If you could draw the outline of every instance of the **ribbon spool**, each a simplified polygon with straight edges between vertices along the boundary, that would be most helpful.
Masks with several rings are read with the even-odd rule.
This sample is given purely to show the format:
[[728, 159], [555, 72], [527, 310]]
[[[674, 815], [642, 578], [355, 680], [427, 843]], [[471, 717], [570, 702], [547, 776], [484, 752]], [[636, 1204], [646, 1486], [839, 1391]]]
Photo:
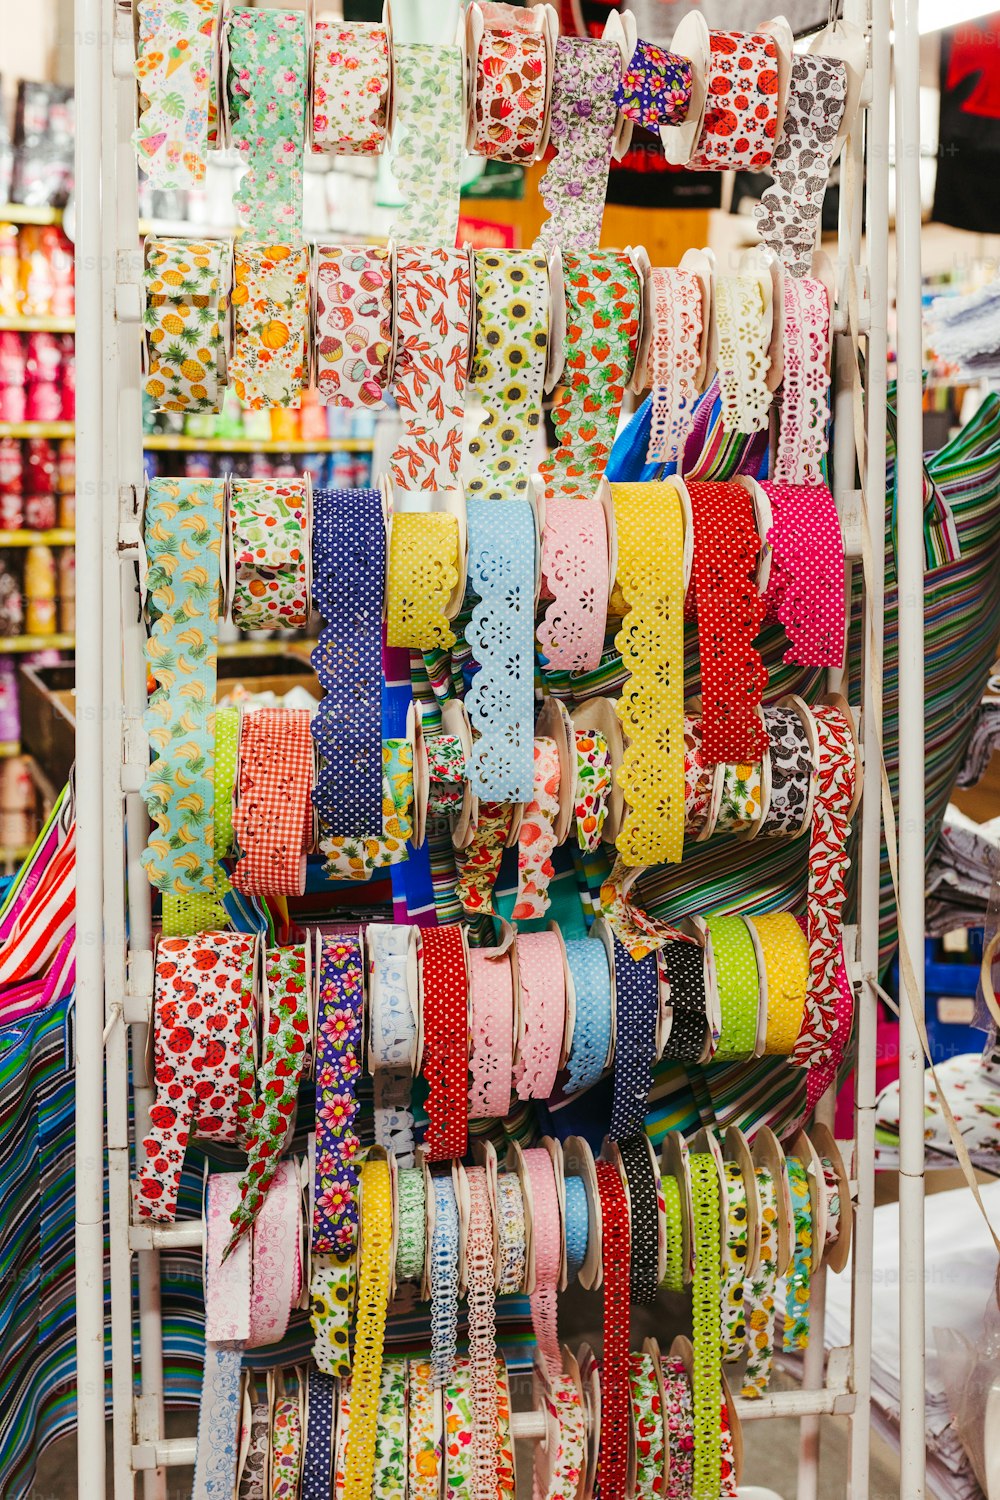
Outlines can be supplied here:
[[229, 486], [228, 525], [229, 551], [229, 618], [242, 630], [305, 629], [309, 621], [311, 593], [312, 484], [309, 474], [298, 480], [253, 480], [233, 478]]
[[244, 406], [256, 411], [275, 407], [299, 409], [307, 371], [307, 332], [309, 320], [309, 250], [280, 242], [256, 244], [237, 242], [235, 249], [235, 284], [231, 299], [234, 313], [234, 339], [229, 371], [233, 387]]
[[315, 315], [314, 349], [317, 387], [322, 404], [341, 408], [380, 407], [390, 378], [393, 352], [394, 261], [392, 247], [318, 245], [313, 260], [313, 288]]
[[672, 51], [691, 60], [692, 86], [690, 103], [684, 123], [659, 127], [665, 154], [669, 163], [699, 170], [766, 170], [770, 164], [781, 128], [791, 66], [792, 32], [784, 20], [772, 22], [753, 33], [710, 31], [703, 16], [694, 10], [683, 17], [671, 42]]
[[232, 271], [229, 251], [225, 241], [208, 241], [147, 239], [144, 256], [146, 393], [159, 411], [218, 413], [227, 381], [229, 325], [228, 301]]
[[469, 151], [493, 160], [527, 163], [540, 159], [547, 145], [553, 77], [554, 48], [558, 34], [558, 19], [551, 5], [536, 6], [527, 12], [511, 6], [469, 5], [466, 18], [466, 51], [471, 64], [469, 71], [470, 96], [466, 145]]
[[311, 38], [310, 65], [311, 84], [308, 114], [309, 144], [313, 151], [351, 155], [377, 155], [385, 149], [392, 106], [393, 64], [391, 22], [388, 3], [384, 4], [382, 22], [342, 22], [323, 17], [312, 20], [314, 0], [309, 0], [308, 12]]

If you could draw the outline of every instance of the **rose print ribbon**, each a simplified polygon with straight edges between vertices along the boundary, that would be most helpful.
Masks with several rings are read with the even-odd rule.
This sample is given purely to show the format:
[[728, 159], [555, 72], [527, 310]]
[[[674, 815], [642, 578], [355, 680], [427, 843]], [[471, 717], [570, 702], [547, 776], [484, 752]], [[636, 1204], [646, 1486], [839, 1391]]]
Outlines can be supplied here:
[[255, 939], [245, 934], [219, 932], [195, 938], [161, 938], [156, 951], [153, 1010], [153, 1048], [156, 1095], [150, 1114], [150, 1132], [143, 1142], [145, 1157], [136, 1184], [135, 1207], [138, 1217], [169, 1221], [174, 1218], [185, 1151], [191, 1134], [233, 1142], [241, 1135], [240, 1082], [243, 1059], [252, 1055], [252, 1038], [257, 1028], [253, 982]]
[[485, 414], [468, 441], [467, 493], [489, 499], [509, 498], [528, 494], [533, 443], [540, 426], [542, 395], [548, 349], [549, 285], [546, 258], [536, 251], [475, 251], [476, 330], [471, 380]]
[[783, 278], [783, 347], [784, 363], [777, 448], [772, 479], [793, 484], [823, 485], [822, 461], [828, 446], [827, 429], [830, 418], [829, 398], [830, 310], [827, 288], [820, 280], [807, 277]]
[[371, 155], [381, 152], [386, 144], [388, 103], [390, 88], [390, 50], [387, 29], [381, 23], [340, 22], [321, 17], [314, 22], [312, 53], [312, 136], [314, 149], [348, 155]]
[[556, 43], [549, 138], [556, 151], [538, 186], [549, 216], [535, 240], [536, 246], [580, 252], [597, 249], [600, 237], [617, 114], [615, 94], [622, 72], [621, 55], [615, 43], [562, 35]]
[[652, 270], [653, 326], [648, 359], [647, 380], [651, 387], [650, 432], [647, 450], [647, 462], [677, 463], [693, 425], [704, 318], [700, 279], [692, 273], [674, 268]]
[[228, 273], [225, 269], [226, 242], [179, 239], [152, 239], [146, 241], [144, 322], [148, 365], [145, 390], [157, 410], [190, 413], [219, 412], [222, 400], [226, 365], [223, 332], [228, 314]]
[[790, 641], [783, 660], [807, 665], [837, 667], [842, 664], [846, 640], [845, 570], [843, 541], [838, 511], [826, 485], [800, 485], [783, 482], [768, 482], [762, 485], [770, 503], [773, 520], [766, 539], [771, 552], [771, 565], [764, 601], [768, 616], [779, 619]]
[[305, 17], [299, 12], [234, 7], [228, 19], [229, 67], [227, 85], [233, 144], [247, 165], [233, 200], [250, 234], [265, 240], [287, 234], [296, 243], [302, 236], [302, 179], [305, 136], [306, 70]]
[[[309, 251], [285, 243], [249, 244], [237, 243], [235, 250], [235, 283], [231, 299], [234, 310], [234, 341], [229, 367], [232, 384], [242, 404], [254, 411], [276, 406], [298, 409], [306, 377], [306, 343], [309, 297]], [[249, 14], [265, 16], [275, 12], [256, 11]]]
[[241, 1179], [241, 1202], [232, 1214], [233, 1231], [225, 1255], [231, 1254], [258, 1216], [280, 1162], [280, 1156], [293, 1126], [298, 1090], [309, 1060], [310, 1008], [307, 953], [303, 945], [289, 948], [268, 950], [264, 961], [268, 990], [268, 1022], [263, 1061], [258, 1076], [258, 1099], [251, 1112], [247, 1145], [247, 1167]]
[[347, 1260], [355, 1251], [357, 1232], [357, 1158], [361, 1147], [354, 1125], [358, 1110], [357, 1085], [363, 1066], [361, 1051], [364, 1000], [364, 969], [360, 945], [356, 939], [322, 937], [319, 962], [319, 997], [316, 1038], [316, 1141], [312, 1199], [312, 1250]]
[[[313, 597], [324, 624], [311, 659], [324, 695], [312, 719], [311, 732], [322, 762], [312, 798], [325, 833], [330, 837], [358, 840], [365, 854], [364, 840], [387, 836], [383, 784], [390, 769], [382, 742], [382, 614], [386, 545], [382, 495], [378, 489], [319, 489], [314, 493], [313, 548]], [[394, 788], [390, 785], [390, 822], [394, 815]], [[332, 851], [324, 844], [324, 852], [332, 859]]]
[[396, 253], [396, 342], [394, 392], [403, 419], [404, 435], [391, 457], [392, 480], [401, 490], [442, 490], [454, 487], [460, 466], [470, 334], [471, 282], [469, 252], [401, 243]]
[[143, 723], [156, 756], [141, 792], [154, 825], [141, 859], [152, 885], [169, 895], [215, 895], [214, 798], [209, 772], [213, 764], [218, 624], [224, 486], [222, 481], [154, 478], [149, 484], [144, 532], [147, 567], [148, 608], [152, 626], [146, 645], [147, 668], [156, 683]]
[[242, 714], [241, 723], [238, 800], [233, 820], [236, 840], [242, 854], [233, 871], [233, 887], [249, 895], [302, 895], [305, 888], [306, 852], [312, 837], [311, 797], [314, 763], [309, 710], [264, 707]]
[[243, 630], [281, 628], [304, 629], [308, 622], [309, 608], [308, 553], [308, 493], [306, 480], [252, 480], [232, 478], [230, 489], [229, 520], [233, 562], [232, 603], [232, 622]]
[[664, 1395], [664, 1416], [669, 1455], [668, 1479], [665, 1494], [666, 1500], [690, 1500], [693, 1484], [693, 1456], [694, 1442], [690, 1384], [684, 1364], [679, 1358], [664, 1356], [661, 1360]]
[[493, 160], [527, 163], [536, 159], [543, 134], [548, 69], [546, 40], [540, 32], [486, 24], [484, 28], [474, 66], [474, 103], [471, 124], [470, 151]]
[[655, 44], [638, 39], [632, 58], [622, 75], [615, 94], [616, 105], [624, 116], [648, 130], [657, 131], [661, 125], [681, 125], [686, 120], [691, 100], [692, 74], [690, 61]]
[[602, 731], [577, 729], [575, 733], [576, 776], [574, 788], [574, 817], [578, 846], [583, 853], [593, 853], [600, 847], [603, 828], [606, 820], [612, 784], [612, 769], [611, 752], [606, 738]]
[[324, 246], [316, 248], [315, 344], [319, 398], [324, 405], [347, 408], [381, 406], [393, 347], [391, 249], [379, 246]]
[[212, 85], [214, 49], [217, 43], [217, 0], [178, 0], [165, 6], [161, 0], [137, 0], [138, 56], [135, 71], [140, 90], [139, 125], [132, 138], [141, 169], [153, 187], [165, 191], [186, 190], [205, 181], [207, 149], [216, 142], [217, 106]]
[[463, 802], [468, 774], [464, 744], [457, 735], [426, 735], [424, 741], [429, 782], [428, 795], [428, 814], [433, 817], [450, 817], [458, 812]]
[[465, 144], [465, 89], [462, 51], [456, 46], [436, 46], [412, 43], [394, 45], [395, 119], [392, 138], [392, 167], [402, 204], [393, 222], [392, 237], [400, 244], [453, 247], [457, 237], [462, 162]]
[[777, 48], [774, 38], [766, 33], [713, 32], [709, 34], [710, 57], [706, 81], [707, 104], [696, 151], [687, 166], [693, 170], [734, 170], [763, 171], [768, 169], [774, 153], [777, 130], [779, 100], [778, 89]]
[[544, 1500], [575, 1500], [587, 1460], [586, 1421], [579, 1389], [571, 1376], [559, 1372], [543, 1384], [542, 1397], [548, 1428], [546, 1443], [535, 1444], [536, 1493]]
[[534, 739], [534, 787], [532, 799], [524, 811], [518, 835], [518, 892], [512, 915], [513, 920], [527, 920], [543, 916], [549, 907], [548, 886], [554, 872], [551, 857], [556, 845], [555, 823], [559, 812], [560, 765], [556, 742], [543, 736]]

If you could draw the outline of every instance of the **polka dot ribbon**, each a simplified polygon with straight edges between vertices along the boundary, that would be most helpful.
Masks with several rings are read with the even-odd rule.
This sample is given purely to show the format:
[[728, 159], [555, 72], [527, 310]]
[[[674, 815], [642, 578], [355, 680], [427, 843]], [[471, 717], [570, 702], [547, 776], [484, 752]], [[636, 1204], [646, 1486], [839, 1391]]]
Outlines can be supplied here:
[[712, 945], [721, 1018], [720, 1031], [713, 1057], [715, 1061], [743, 1060], [753, 1056], [756, 1044], [759, 1001], [759, 981], [756, 955], [747, 924], [741, 916], [713, 914], [705, 918]]
[[756, 914], [746, 919], [756, 937], [763, 964], [767, 1022], [765, 1048], [766, 1055], [788, 1056], [793, 1050], [801, 1028], [809, 976], [808, 943], [798, 920], [790, 913]]
[[766, 33], [712, 32], [709, 36], [710, 53], [706, 81], [707, 104], [695, 154], [687, 164], [691, 170], [729, 170], [766, 171], [774, 155], [778, 117], [778, 57], [775, 39]]
[[602, 1500], [624, 1500], [627, 1480], [629, 1436], [629, 1394], [628, 1371], [630, 1324], [629, 1298], [631, 1247], [627, 1202], [619, 1172], [610, 1162], [597, 1161], [596, 1170], [602, 1217], [603, 1309], [603, 1362], [601, 1374], [601, 1418], [598, 1479]]
[[620, 1143], [620, 1151], [628, 1192], [632, 1251], [630, 1265], [630, 1295], [633, 1303], [649, 1303], [655, 1301], [658, 1288], [658, 1203], [657, 1184], [645, 1136]]
[[704, 1050], [707, 1030], [705, 960], [704, 950], [697, 944], [673, 942], [663, 945], [662, 960], [669, 988], [670, 1025], [663, 1056], [689, 1065], [698, 1063]]
[[783, 278], [783, 372], [777, 449], [772, 478], [793, 484], [824, 484], [822, 464], [828, 447], [827, 430], [829, 422], [830, 305], [826, 284], [810, 277]]
[[470, 1103], [470, 1119], [502, 1118], [509, 1110], [512, 1084], [514, 992], [510, 956], [495, 950], [472, 949], [470, 953], [470, 997], [472, 1028]]
[[692, 1314], [694, 1357], [692, 1393], [694, 1449], [692, 1500], [718, 1500], [720, 1467], [719, 1412], [719, 1394], [721, 1386], [721, 1349], [719, 1313], [721, 1303], [719, 1182], [715, 1158], [707, 1153], [691, 1153], [689, 1157], [694, 1237], [694, 1275], [692, 1293]]
[[423, 1038], [423, 1075], [428, 1087], [426, 1106], [428, 1122], [424, 1145], [431, 1162], [464, 1156], [467, 1148], [468, 1124], [468, 1046], [467, 977], [461, 930], [457, 925], [422, 930]]
[[845, 569], [842, 534], [837, 510], [829, 490], [822, 483], [811, 485], [769, 482], [762, 485], [770, 503], [773, 518], [767, 539], [771, 552], [771, 568], [764, 599], [767, 615], [780, 621], [790, 641], [783, 660], [804, 665], [840, 667], [845, 650]]
[[450, 647], [456, 639], [444, 610], [458, 581], [459, 530], [456, 516], [444, 512], [426, 511], [403, 511], [394, 515], [391, 528], [386, 603], [386, 644], [391, 648], [426, 650]]
[[614, 940], [614, 975], [617, 1030], [614, 1063], [614, 1090], [609, 1134], [613, 1140], [622, 1141], [643, 1131], [652, 1079], [652, 1066], [655, 1054], [659, 1004], [657, 959], [654, 952], [639, 960], [634, 960], [616, 936]]

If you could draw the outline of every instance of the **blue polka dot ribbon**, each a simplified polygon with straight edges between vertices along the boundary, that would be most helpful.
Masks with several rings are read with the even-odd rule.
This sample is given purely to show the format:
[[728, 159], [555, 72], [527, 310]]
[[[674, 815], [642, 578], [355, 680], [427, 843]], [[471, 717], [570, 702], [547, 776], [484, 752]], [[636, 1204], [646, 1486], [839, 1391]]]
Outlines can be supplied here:
[[616, 1033], [612, 1113], [609, 1134], [615, 1141], [625, 1140], [643, 1131], [651, 1086], [659, 1005], [657, 957], [655, 951], [636, 961], [616, 936], [614, 941], [614, 965]]
[[332, 1377], [313, 1366], [308, 1372], [306, 1438], [300, 1489], [300, 1500], [329, 1500], [332, 1484], [333, 1440], [336, 1383]]
[[575, 1280], [586, 1258], [589, 1240], [589, 1208], [585, 1187], [582, 1178], [568, 1175], [565, 1179], [565, 1232], [567, 1263], [567, 1273], [569, 1281]]
[[575, 1094], [595, 1084], [603, 1074], [610, 1046], [612, 1010], [610, 965], [604, 944], [598, 939], [566, 940], [565, 945], [569, 969], [575, 993], [575, 1020], [567, 1068], [566, 1094]]
[[314, 494], [313, 547], [313, 600], [325, 624], [310, 660], [325, 694], [312, 720], [312, 733], [323, 761], [312, 798], [325, 831], [332, 836], [380, 837], [382, 833], [382, 764], [381, 755], [382, 613], [385, 571], [385, 528], [381, 493], [376, 489], [318, 489]]

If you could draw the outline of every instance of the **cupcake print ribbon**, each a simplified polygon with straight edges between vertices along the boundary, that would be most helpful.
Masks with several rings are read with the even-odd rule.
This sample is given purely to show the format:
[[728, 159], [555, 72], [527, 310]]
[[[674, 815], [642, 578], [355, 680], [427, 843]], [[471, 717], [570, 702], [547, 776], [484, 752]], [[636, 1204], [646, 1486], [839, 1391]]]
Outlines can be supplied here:
[[544, 127], [548, 64], [546, 40], [540, 32], [486, 25], [483, 32], [474, 66], [474, 101], [470, 149], [476, 154], [495, 160], [526, 163], [536, 159]]
[[385, 247], [317, 246], [316, 255], [315, 347], [319, 396], [324, 405], [348, 408], [380, 406], [384, 395], [392, 347], [392, 300], [391, 251]]
[[264, 240], [289, 236], [294, 244], [302, 237], [302, 182], [307, 90], [305, 19], [301, 12], [235, 7], [228, 20], [229, 69], [227, 85], [233, 143], [247, 166], [233, 200], [250, 234]]

